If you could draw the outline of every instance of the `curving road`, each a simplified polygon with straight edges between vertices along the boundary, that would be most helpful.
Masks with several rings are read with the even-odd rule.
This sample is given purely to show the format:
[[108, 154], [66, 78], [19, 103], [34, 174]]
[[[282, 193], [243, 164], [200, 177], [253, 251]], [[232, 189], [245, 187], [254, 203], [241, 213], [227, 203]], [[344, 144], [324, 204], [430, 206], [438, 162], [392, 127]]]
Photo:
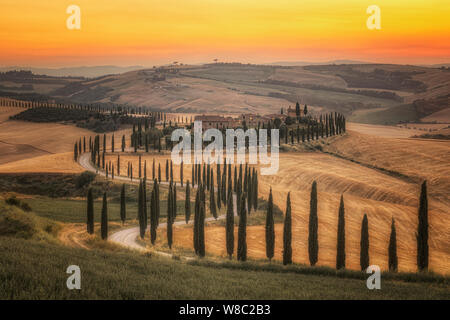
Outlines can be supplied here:
[[[126, 247], [126, 248], [143, 252], [149, 250], [137, 240], [140, 235], [139, 227], [132, 227], [130, 228], [123, 229], [113, 233], [108, 237], [108, 240], [119, 245]], [[106, 176], [105, 172], [93, 166], [90, 160], [90, 153], [84, 153], [80, 155], [79, 160], [80, 165], [88, 171], [104, 176]], [[114, 180], [117, 180], [135, 183], [140, 180], [132, 180], [127, 177], [114, 175]], [[237, 198], [235, 194], [233, 194], [233, 201], [234, 215], [237, 216]], [[173, 225], [179, 225], [186, 224], [184, 220], [174, 221]], [[158, 251], [158, 254], [170, 257], [173, 255], [167, 253]], [[215, 217], [209, 217], [204, 220], [206, 221], [215, 221]], [[161, 227], [166, 227], [166, 222], [159, 224], [158, 228]], [[217, 220], [226, 218], [226, 215], [218, 216]], [[169, 185], [169, 182], [162, 181], [159, 183]], [[154, 181], [149, 181], [148, 184], [152, 185]], [[197, 185], [192, 185], [192, 188], [197, 188]], [[193, 223], [192, 219], [189, 224]], [[150, 231], [150, 227], [148, 227], [148, 231]]]

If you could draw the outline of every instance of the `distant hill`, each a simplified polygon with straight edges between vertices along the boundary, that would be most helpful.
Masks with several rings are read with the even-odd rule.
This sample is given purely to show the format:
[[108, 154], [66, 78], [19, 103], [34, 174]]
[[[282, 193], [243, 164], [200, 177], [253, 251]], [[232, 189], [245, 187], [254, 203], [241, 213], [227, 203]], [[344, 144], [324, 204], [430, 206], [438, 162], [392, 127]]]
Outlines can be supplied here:
[[[415, 121], [449, 107], [450, 70], [407, 65], [379, 64], [338, 63], [350, 61], [335, 60], [334, 63], [303, 66], [256, 65], [239, 63], [216, 63], [201, 65], [165, 66], [106, 75], [94, 78], [69, 78], [38, 76], [23, 72], [0, 75], [0, 95], [23, 99], [33, 94], [45, 95], [59, 100], [83, 103], [111, 103], [147, 107], [156, 111], [162, 111], [192, 113], [256, 113], [265, 114], [278, 112], [298, 102], [303, 105], [307, 104], [312, 114], [329, 111], [337, 111], [351, 117], [353, 121], [369, 123], [396, 123], [406, 121]], [[124, 71], [124, 68], [106, 70], [106, 67], [100, 67], [105, 72], [111, 73]]]
[[371, 64], [368, 62], [359, 61], [353, 60], [331, 60], [333, 61], [319, 62], [298, 61], [281, 61], [269, 63], [267, 63], [267, 65], [286, 66], [299, 66], [318, 65], [322, 65], [343, 64]]
[[93, 78], [110, 74], [119, 74], [145, 68], [142, 66], [133, 66], [123, 67], [117, 66], [108, 65], [104, 66], [84, 66], [76, 67], [54, 68], [42, 68], [28, 67], [16, 66], [6, 67], [0, 68], [0, 72], [3, 72], [15, 70], [27, 70], [31, 71], [35, 74], [45, 75], [59, 77], [84, 77]]

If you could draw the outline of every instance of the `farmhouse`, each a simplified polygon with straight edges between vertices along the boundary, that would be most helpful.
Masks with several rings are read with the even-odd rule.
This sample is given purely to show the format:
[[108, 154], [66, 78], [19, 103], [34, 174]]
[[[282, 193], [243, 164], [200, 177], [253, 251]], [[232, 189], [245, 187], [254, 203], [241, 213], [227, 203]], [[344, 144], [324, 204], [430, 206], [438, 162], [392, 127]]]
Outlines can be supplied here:
[[215, 115], [200, 115], [195, 117], [195, 121], [202, 121], [202, 126], [203, 130], [209, 129], [212, 128], [220, 129], [225, 128], [234, 128], [238, 126], [239, 126], [240, 122], [239, 120], [228, 116], [228, 117], [221, 116]]

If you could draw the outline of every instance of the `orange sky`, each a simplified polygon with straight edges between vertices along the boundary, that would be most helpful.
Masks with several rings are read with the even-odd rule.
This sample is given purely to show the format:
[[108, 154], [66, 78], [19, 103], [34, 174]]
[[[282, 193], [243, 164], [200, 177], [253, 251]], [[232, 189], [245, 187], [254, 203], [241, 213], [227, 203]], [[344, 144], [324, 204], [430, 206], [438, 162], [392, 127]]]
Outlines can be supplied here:
[[[378, 62], [409, 63], [435, 63], [450, 62], [450, 0], [389, 0], [351, 0], [347, 1], [327, 0], [101, 0], [1, 0], [0, 21], [0, 65], [53, 66], [94, 65], [114, 64], [119, 65], [141, 65], [148, 66], [176, 61], [188, 63], [208, 62], [215, 58], [224, 61], [263, 63], [278, 61], [324, 61], [338, 59], [349, 59]], [[66, 7], [76, 3], [81, 9], [81, 30], [67, 30], [66, 25]], [[381, 30], [368, 30], [366, 26], [366, 7], [374, 4], [381, 8]]]

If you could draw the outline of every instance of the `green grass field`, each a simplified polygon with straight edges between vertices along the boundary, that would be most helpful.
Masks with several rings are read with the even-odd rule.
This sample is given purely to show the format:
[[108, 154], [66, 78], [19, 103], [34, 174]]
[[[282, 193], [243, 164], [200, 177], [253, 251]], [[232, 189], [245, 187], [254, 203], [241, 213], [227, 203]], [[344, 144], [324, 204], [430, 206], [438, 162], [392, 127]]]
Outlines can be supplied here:
[[[353, 279], [346, 279], [330, 276], [306, 275], [289, 272], [282, 272], [243, 270], [228, 268], [186, 264], [178, 261], [132, 253], [116, 252], [112, 253], [96, 250], [75, 249], [46, 243], [0, 236], [0, 264], [2, 268], [0, 275], [0, 299], [7, 299], [450, 299], [450, 292], [448, 286], [426, 283], [412, 283], [393, 281], [382, 281], [382, 290], [367, 290], [365, 280]], [[81, 290], [67, 290], [66, 285], [67, 276], [66, 268], [73, 264], [81, 267]]]
[[[285, 267], [280, 264], [251, 261], [244, 263], [235, 261], [223, 262], [213, 258], [196, 260], [188, 262], [160, 257], [156, 255], [138, 253], [119, 248], [113, 250], [97, 237], [92, 250], [81, 249], [60, 245], [56, 237], [60, 225], [49, 219], [40, 217], [31, 212], [25, 212], [17, 206], [11, 206], [2, 201], [0, 205], [0, 299], [450, 299], [450, 289], [448, 280], [444, 277], [431, 274], [382, 274], [382, 290], [367, 290], [365, 279], [367, 275], [354, 271], [337, 272], [330, 268], [319, 267], [313, 268], [297, 265]], [[81, 269], [81, 290], [68, 290], [66, 286], [67, 277], [66, 270], [69, 265], [78, 265]]]

